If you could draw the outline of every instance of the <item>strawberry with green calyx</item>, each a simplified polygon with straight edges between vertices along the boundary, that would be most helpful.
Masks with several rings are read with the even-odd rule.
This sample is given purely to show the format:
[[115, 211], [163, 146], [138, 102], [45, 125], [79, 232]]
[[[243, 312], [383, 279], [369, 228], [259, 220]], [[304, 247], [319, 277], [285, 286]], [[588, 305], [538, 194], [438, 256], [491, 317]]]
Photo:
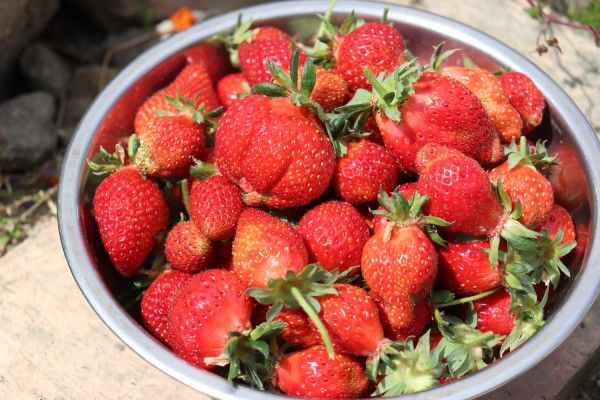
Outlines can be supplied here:
[[428, 331], [418, 339], [416, 347], [412, 337], [400, 342], [394, 342], [393, 346], [388, 346], [386, 350], [378, 355], [379, 360], [373, 360], [367, 367], [367, 373], [370, 379], [375, 381], [380, 376], [384, 377], [378, 384], [372, 396], [392, 397], [424, 390], [437, 386], [443, 370], [443, 366], [435, 355], [430, 351], [430, 331]]
[[312, 321], [320, 334], [324, 345], [331, 359], [334, 357], [334, 348], [328, 331], [318, 315], [322, 309], [317, 297], [328, 295], [337, 295], [337, 291], [333, 286], [338, 276], [337, 272], [328, 272], [315, 262], [306, 266], [298, 273], [290, 271], [280, 278], [270, 280], [266, 288], [251, 288], [247, 290], [247, 294], [252, 297], [259, 303], [272, 305], [267, 314], [267, 321], [271, 321], [284, 307], [290, 309], [302, 309]]
[[175, 269], [182, 272], [193, 274], [205, 269], [209, 267], [214, 258], [214, 248], [213, 244], [199, 229], [193, 221], [183, 221], [178, 223], [172, 228], [167, 236], [165, 243], [165, 253], [168, 263]]
[[381, 297], [374, 292], [370, 290], [369, 295], [379, 309], [379, 317], [386, 337], [392, 340], [405, 340], [409, 337], [420, 337], [427, 326], [431, 324], [433, 315], [431, 300], [428, 296], [415, 305], [413, 322], [410, 326], [399, 329], [395, 328], [390, 319], [394, 312], [389, 305], [385, 303]]
[[[502, 344], [500, 351], [501, 356], [507, 351], [512, 351], [529, 339], [544, 325], [544, 310], [548, 297], [548, 288], [547, 288], [541, 301], [529, 304], [521, 307], [517, 310], [510, 313], [514, 315], [514, 326]], [[492, 312], [494, 319], [507, 318], [506, 313], [500, 314], [497, 312]], [[511, 300], [511, 309], [513, 308]]]
[[527, 76], [522, 73], [516, 71], [512, 71], [502, 74], [499, 78], [504, 87], [506, 93], [508, 97], [510, 104], [517, 110], [523, 121], [523, 132], [526, 134], [530, 132], [541, 123], [545, 106], [545, 100], [543, 95], [532, 80]]
[[534, 285], [542, 281], [547, 287], [551, 284], [554, 289], [557, 289], [561, 274], [570, 277], [570, 272], [567, 266], [563, 263], [561, 259], [571, 252], [578, 244], [574, 241], [563, 243], [564, 232], [560, 228], [553, 238], [547, 229], [542, 229], [540, 238], [538, 239], [535, 252], [527, 256], [527, 262], [533, 266], [530, 276]]
[[377, 226], [373, 235], [365, 245], [362, 256], [361, 265], [362, 274], [368, 286], [381, 297], [388, 311], [387, 315], [392, 329], [403, 330], [409, 328], [415, 319], [415, 305], [429, 295], [437, 272], [437, 255], [434, 245], [425, 232], [429, 231], [431, 239], [443, 244], [443, 240], [435, 231], [434, 226], [448, 226], [447, 222], [432, 216], [420, 216], [420, 209], [428, 199], [416, 193], [408, 200], [396, 192], [390, 196], [382, 191], [378, 199], [383, 209], [372, 212], [387, 218], [386, 222]]
[[224, 108], [228, 108], [231, 104], [239, 99], [247, 96], [251, 94], [251, 88], [249, 83], [241, 73], [234, 73], [225, 76], [217, 82], [217, 94], [221, 103]]
[[126, 155], [125, 150], [121, 144], [116, 143], [114, 153], [110, 153], [101, 146], [93, 160], [88, 160], [88, 165], [91, 173], [94, 175], [100, 176], [114, 172], [124, 166], [126, 162]]
[[474, 372], [487, 366], [486, 360], [492, 360], [494, 355], [493, 348], [500, 343], [503, 337], [496, 334], [490, 331], [484, 332], [477, 329], [477, 316], [472, 303], [469, 303], [466, 317], [464, 321], [456, 317], [450, 315], [446, 315], [437, 309], [434, 311], [435, 319], [438, 325], [438, 328], [444, 337], [442, 339], [433, 351], [433, 357], [439, 360], [445, 359], [450, 376], [454, 378], [462, 376], [470, 372]]
[[562, 230], [563, 236], [561, 243], [566, 244], [576, 240], [576, 234], [574, 222], [568, 211], [563, 207], [557, 204], [554, 204], [550, 212], [544, 221], [540, 224], [539, 229], [546, 229], [552, 239], [555, 239], [559, 231]]
[[242, 381], [260, 390], [265, 390], [264, 382], [270, 382], [273, 376], [275, 359], [278, 355], [276, 345], [273, 339], [281, 333], [285, 324], [279, 321], [275, 321], [260, 324], [250, 331], [245, 333], [235, 332], [228, 333], [230, 338], [224, 348], [222, 356], [216, 357], [209, 357], [205, 359], [206, 365], [215, 365], [220, 366], [229, 365], [227, 377], [228, 381], [232, 382], [237, 379]]
[[532, 152], [524, 137], [522, 137], [519, 147], [514, 143], [504, 152], [508, 157], [507, 161], [489, 171], [490, 181], [495, 184], [501, 179], [504, 188], [515, 206], [518, 201], [521, 207], [521, 215], [518, 220], [528, 228], [535, 229], [546, 218], [554, 203], [554, 197], [551, 183], [540, 171], [548, 171], [549, 167], [555, 164], [554, 157], [548, 156], [542, 142], [538, 142], [536, 147], [539, 151]]

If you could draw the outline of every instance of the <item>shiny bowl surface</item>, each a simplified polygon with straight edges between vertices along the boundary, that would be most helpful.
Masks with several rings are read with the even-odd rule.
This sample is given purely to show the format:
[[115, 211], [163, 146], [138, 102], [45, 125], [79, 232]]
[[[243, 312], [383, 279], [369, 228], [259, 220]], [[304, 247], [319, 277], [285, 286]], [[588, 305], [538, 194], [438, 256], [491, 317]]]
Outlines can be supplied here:
[[[102, 248], [91, 212], [91, 201], [96, 180], [88, 174], [87, 160], [95, 154], [101, 145], [109, 149], [121, 138], [133, 132], [133, 114], [144, 99], [171, 80], [186, 63], [181, 52], [188, 47], [233, 27], [240, 12], [257, 24], [274, 24], [292, 33], [298, 38], [306, 38], [319, 22], [314, 15], [326, 12], [327, 0], [299, 0], [253, 6], [208, 20], [160, 43], [143, 54], [128, 66], [102, 91], [79, 124], [64, 161], [59, 192], [59, 226], [62, 245], [74, 278], [85, 296], [98, 315], [117, 336], [147, 361], [178, 380], [215, 398], [252, 400], [287, 398], [279, 394], [259, 392], [242, 385], [233, 386], [220, 376], [194, 367], [177, 357], [145, 331], [139, 323], [138, 316], [125, 310], [123, 306], [128, 301], [130, 282], [120, 277], [111, 266]], [[551, 153], [559, 150], [564, 165], [557, 170], [557, 179], [564, 190], [556, 195], [573, 215], [577, 229], [579, 245], [568, 260], [574, 276], [569, 280], [565, 279], [549, 309], [550, 316], [540, 332], [514, 352], [490, 367], [464, 378], [424, 392], [403, 396], [402, 399], [465, 399], [474, 398], [501, 386], [530, 369], [554, 350], [572, 331], [584, 316], [596, 297], [600, 287], [600, 246], [597, 242], [598, 232], [598, 196], [600, 145], [594, 132], [579, 109], [558, 85], [525, 57], [488, 35], [455, 21], [415, 9], [387, 4], [389, 11], [388, 17], [406, 38], [408, 48], [417, 56], [428, 58], [434, 44], [445, 41], [447, 48], [461, 48], [477, 65], [492, 70], [507, 68], [523, 72], [532, 78], [545, 96], [549, 105], [537, 138], [549, 140]], [[340, 21], [354, 9], [359, 18], [375, 21], [381, 17], [384, 5], [374, 1], [338, 1], [334, 14], [335, 20]], [[461, 54], [457, 54], [448, 63], [460, 64]]]

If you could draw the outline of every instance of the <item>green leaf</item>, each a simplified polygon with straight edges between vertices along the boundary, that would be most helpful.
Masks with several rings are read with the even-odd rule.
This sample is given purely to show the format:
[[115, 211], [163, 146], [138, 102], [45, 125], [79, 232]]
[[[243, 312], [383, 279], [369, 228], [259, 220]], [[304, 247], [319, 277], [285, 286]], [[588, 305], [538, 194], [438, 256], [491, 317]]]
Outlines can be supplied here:
[[219, 174], [218, 168], [212, 164], [204, 162], [200, 160], [194, 159], [194, 164], [190, 168], [190, 176], [197, 179], [205, 180], [215, 175]]
[[477, 68], [477, 66], [471, 58], [466, 55], [463, 54], [463, 58], [462, 56], [463, 62], [463, 66], [467, 68]]
[[134, 159], [137, 152], [140, 146], [140, 141], [136, 134], [133, 134], [129, 137], [127, 151], [128, 156], [132, 159]]
[[288, 92], [286, 88], [280, 85], [270, 82], [262, 82], [264, 83], [259, 83], [255, 85], [252, 89], [253, 93], [260, 94], [271, 97], [282, 97], [287, 96]]
[[292, 52], [292, 56], [290, 62], [290, 78], [292, 85], [292, 86], [297, 87], [298, 85], [298, 80], [299, 58], [299, 51], [300, 50], [296, 49]]
[[316, 81], [316, 75], [315, 68], [313, 63], [310, 59], [305, 62], [302, 75], [301, 84], [301, 92], [304, 96], [309, 97], [313, 91]]
[[531, 18], [535, 19], [539, 19], [541, 15], [541, 9], [538, 5], [538, 7], [528, 7], [524, 8], [524, 10]]
[[453, 292], [446, 290], [440, 290], [432, 293], [431, 300], [435, 305], [440, 304], [448, 303], [454, 300], [456, 296]]

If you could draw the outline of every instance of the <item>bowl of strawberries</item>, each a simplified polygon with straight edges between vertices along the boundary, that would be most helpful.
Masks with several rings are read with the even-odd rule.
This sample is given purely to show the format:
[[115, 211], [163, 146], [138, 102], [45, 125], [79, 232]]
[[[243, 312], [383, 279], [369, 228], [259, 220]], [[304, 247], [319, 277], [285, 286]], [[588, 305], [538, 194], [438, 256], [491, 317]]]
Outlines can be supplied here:
[[598, 226], [598, 195], [600, 144], [581, 112], [555, 82], [521, 55], [491, 37], [459, 23], [415, 9], [369, 2], [304, 0], [255, 6], [211, 19], [163, 41], [139, 57], [105, 88], [79, 125], [64, 162], [59, 197], [59, 227], [65, 255], [79, 287], [100, 318], [132, 349], [164, 372], [198, 390], [220, 399], [349, 398], [387, 397], [472, 399], [507, 383], [541, 361], [565, 339], [588, 310], [600, 290], [600, 251], [595, 239]]

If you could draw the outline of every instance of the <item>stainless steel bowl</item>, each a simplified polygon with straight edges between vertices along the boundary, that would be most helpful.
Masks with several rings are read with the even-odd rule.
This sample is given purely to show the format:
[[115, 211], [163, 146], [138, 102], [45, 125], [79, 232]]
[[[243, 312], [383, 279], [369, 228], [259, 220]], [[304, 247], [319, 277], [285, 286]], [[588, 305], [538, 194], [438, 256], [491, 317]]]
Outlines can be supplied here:
[[[314, 31], [317, 21], [314, 15], [324, 13], [328, 2], [321, 0], [307, 0], [265, 4], [247, 8], [206, 21], [157, 45], [142, 55], [118, 75], [98, 97], [81, 122], [67, 152], [62, 172], [59, 196], [59, 223], [62, 245], [74, 277], [81, 290], [98, 315], [118, 337], [149, 362], [180, 381], [202, 392], [221, 399], [282, 399], [286, 396], [256, 391], [241, 385], [233, 386], [220, 376], [196, 368], [181, 360], [149, 335], [123, 306], [127, 300], [129, 283], [115, 273], [102, 249], [90, 210], [90, 204], [94, 183], [88, 176], [87, 160], [97, 151], [100, 145], [111, 148], [119, 138], [131, 134], [134, 109], [151, 93], [174, 77], [184, 64], [181, 51], [194, 44], [232, 27], [239, 13], [259, 24], [275, 24], [301, 37]], [[460, 47], [480, 66], [490, 69], [505, 67], [523, 72], [530, 76], [545, 95], [548, 105], [542, 130], [554, 148], [567, 155], [561, 177], [565, 190], [560, 197], [565, 199], [575, 217], [580, 245], [568, 261], [575, 275], [561, 287], [550, 310], [551, 315], [542, 330], [519, 349], [486, 369], [457, 381], [423, 392], [404, 396], [403, 399], [467, 399], [476, 397], [507, 383], [535, 365], [550, 353], [565, 339], [587, 312], [600, 288], [600, 246], [598, 242], [598, 197], [600, 146], [594, 132], [578, 108], [556, 83], [523, 56], [495, 39], [460, 23], [419, 10], [389, 4], [388, 17], [407, 39], [408, 47], [417, 55], [429, 55], [432, 45], [445, 40], [449, 47]], [[335, 18], [340, 20], [354, 9], [359, 17], [369, 20], [380, 19], [383, 4], [361, 1], [339, 1], [335, 11]]]

